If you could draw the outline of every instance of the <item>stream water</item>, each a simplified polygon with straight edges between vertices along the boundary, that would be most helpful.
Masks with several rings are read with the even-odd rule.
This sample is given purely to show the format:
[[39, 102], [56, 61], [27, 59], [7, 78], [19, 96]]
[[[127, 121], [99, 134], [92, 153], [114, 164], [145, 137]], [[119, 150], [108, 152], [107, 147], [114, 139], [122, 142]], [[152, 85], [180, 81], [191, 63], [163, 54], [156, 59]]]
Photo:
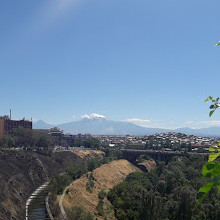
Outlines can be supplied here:
[[45, 199], [48, 193], [47, 185], [43, 187], [33, 193], [29, 199], [29, 202], [27, 202], [27, 209], [26, 220], [46, 220], [50, 219], [47, 212], [46, 207]]

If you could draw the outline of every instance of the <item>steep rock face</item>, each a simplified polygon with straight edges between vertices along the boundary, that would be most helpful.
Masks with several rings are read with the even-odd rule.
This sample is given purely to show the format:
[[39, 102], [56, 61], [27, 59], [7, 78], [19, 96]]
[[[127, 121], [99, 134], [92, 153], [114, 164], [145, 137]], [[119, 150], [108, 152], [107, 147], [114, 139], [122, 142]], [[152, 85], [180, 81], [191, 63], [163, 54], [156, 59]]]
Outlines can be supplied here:
[[68, 167], [76, 163], [80, 158], [72, 152], [60, 152], [54, 153], [50, 156], [41, 155], [33, 153], [21, 151], [0, 151], [0, 214], [0, 220], [15, 219], [19, 220], [25, 218], [25, 207], [26, 201], [33, 191], [50, 177], [55, 174], [61, 173]]

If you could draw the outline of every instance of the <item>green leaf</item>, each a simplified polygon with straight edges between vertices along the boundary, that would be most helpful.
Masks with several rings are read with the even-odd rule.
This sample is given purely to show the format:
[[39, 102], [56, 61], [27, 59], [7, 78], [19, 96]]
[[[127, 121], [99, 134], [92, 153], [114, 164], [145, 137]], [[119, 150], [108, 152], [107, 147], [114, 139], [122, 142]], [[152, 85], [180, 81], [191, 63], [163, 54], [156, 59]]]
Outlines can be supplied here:
[[214, 168], [216, 164], [215, 162], [210, 162], [212, 163], [207, 163], [205, 167], [208, 169], [206, 170], [210, 170], [214, 169]]
[[[220, 153], [220, 148], [217, 146], [211, 146], [209, 149], [209, 151], [219, 151]], [[220, 145], [220, 141], [219, 140], [218, 145]]]
[[220, 164], [213, 161], [209, 162], [208, 162], [203, 166], [202, 171], [203, 176], [209, 177], [211, 178], [218, 177], [219, 179], [220, 175]]
[[214, 178], [220, 178], [220, 164], [213, 161], [209, 162], [208, 162], [203, 166], [202, 171], [203, 176], [213, 179]]
[[220, 178], [220, 164], [218, 163], [217, 162], [215, 166], [211, 171], [211, 178], [216, 178], [214, 177]]
[[210, 97], [206, 98], [204, 102], [206, 102], [213, 99], [213, 97], [212, 96], [208, 96]]
[[214, 187], [215, 183], [216, 182], [211, 182], [209, 183], [208, 183], [199, 189], [199, 195], [198, 206], [199, 206], [206, 196], [210, 190]]
[[220, 157], [220, 148], [216, 146], [213, 146], [209, 148], [209, 151], [212, 152], [209, 156], [208, 162], [214, 161], [219, 155]]
[[214, 46], [219, 46], [220, 44], [220, 40], [219, 42]]
[[212, 110], [211, 112], [210, 110], [209, 117], [211, 117], [214, 112], [214, 110]]
[[212, 169], [215, 167], [216, 163], [214, 162], [208, 162], [203, 166], [202, 171], [203, 176], [206, 176], [207, 177], [209, 173], [209, 177], [211, 177]]
[[208, 162], [213, 161], [218, 157], [220, 156], [220, 152], [218, 153], [212, 153], [209, 155], [209, 159]]

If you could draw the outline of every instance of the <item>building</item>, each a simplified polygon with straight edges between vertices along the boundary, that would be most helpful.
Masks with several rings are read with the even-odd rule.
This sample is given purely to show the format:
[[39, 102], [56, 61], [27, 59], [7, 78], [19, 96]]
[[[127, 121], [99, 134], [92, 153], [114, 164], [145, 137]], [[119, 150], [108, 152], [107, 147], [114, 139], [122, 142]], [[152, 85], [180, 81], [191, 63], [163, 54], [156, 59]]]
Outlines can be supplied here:
[[58, 129], [60, 128], [55, 127], [48, 130], [50, 131], [47, 133], [53, 137], [58, 138], [62, 138], [60, 137], [64, 136], [63, 130]]
[[27, 120], [26, 121], [24, 117], [22, 120], [13, 120], [8, 116], [1, 116], [0, 119], [0, 136], [9, 135], [12, 130], [16, 128], [21, 127], [28, 129], [32, 129], [32, 121]]

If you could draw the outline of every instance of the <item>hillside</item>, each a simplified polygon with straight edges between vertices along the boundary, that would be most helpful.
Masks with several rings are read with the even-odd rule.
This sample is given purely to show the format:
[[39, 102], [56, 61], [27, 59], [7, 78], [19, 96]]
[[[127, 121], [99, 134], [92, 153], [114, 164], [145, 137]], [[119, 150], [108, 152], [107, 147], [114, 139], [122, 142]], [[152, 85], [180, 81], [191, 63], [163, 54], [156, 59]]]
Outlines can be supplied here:
[[61, 173], [68, 167], [77, 163], [78, 160], [82, 160], [78, 156], [71, 152], [60, 152], [54, 153], [50, 156], [41, 155], [33, 153], [22, 151], [8, 150], [6, 151], [0, 151], [0, 186], [1, 190], [0, 195], [0, 220], [5, 220], [9, 219], [20, 220], [25, 218], [25, 205], [26, 201], [33, 191], [40, 185], [46, 181], [48, 176], [50, 177], [55, 174]]
[[[65, 210], [69, 210], [74, 207], [81, 207], [85, 210], [91, 213], [99, 219], [105, 219], [101, 216], [99, 216], [96, 208], [99, 202], [98, 195], [101, 190], [107, 192], [116, 185], [123, 181], [126, 177], [129, 174], [136, 171], [141, 171], [136, 167], [126, 160], [117, 160], [119, 161], [114, 161], [109, 164], [105, 164], [98, 168], [93, 171], [94, 181], [94, 187], [92, 187], [90, 193], [86, 185], [89, 181], [89, 175], [85, 175], [79, 179], [73, 182], [69, 187], [68, 194], [64, 198], [63, 203]], [[103, 208], [108, 220], [109, 219], [114, 219], [114, 214], [111, 203], [105, 198]]]
[[74, 153], [75, 154], [81, 158], [84, 159], [99, 158], [101, 158], [105, 156], [105, 153], [103, 151], [97, 150], [78, 150], [74, 151]]

